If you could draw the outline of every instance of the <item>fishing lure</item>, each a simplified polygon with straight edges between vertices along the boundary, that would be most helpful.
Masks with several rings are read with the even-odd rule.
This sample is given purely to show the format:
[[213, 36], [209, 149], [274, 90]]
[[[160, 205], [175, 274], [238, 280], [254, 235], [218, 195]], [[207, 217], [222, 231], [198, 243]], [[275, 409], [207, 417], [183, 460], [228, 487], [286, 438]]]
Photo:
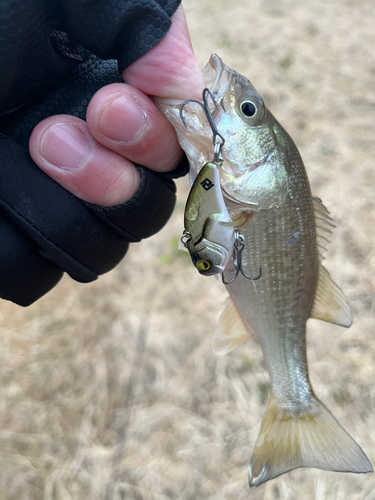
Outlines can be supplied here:
[[[261, 268], [258, 276], [254, 278], [247, 276], [242, 267], [242, 254], [245, 244], [244, 236], [240, 234], [239, 229], [235, 229], [224, 200], [221, 188], [219, 170], [222, 166], [223, 160], [221, 156], [221, 150], [225, 143], [225, 139], [219, 132], [209, 108], [208, 97], [211, 97], [216, 109], [219, 109], [215, 99], [209, 88], [205, 88], [203, 92], [203, 101], [192, 99], [184, 100], [179, 109], [180, 118], [187, 129], [187, 125], [183, 115], [183, 109], [185, 105], [192, 102], [199, 104], [202, 108], [212, 131], [212, 142], [214, 146], [214, 153], [212, 162], [207, 162], [200, 171], [193, 184], [186, 204], [184, 222], [185, 227], [181, 241], [188, 251], [197, 270], [203, 275], [214, 275], [222, 272], [222, 280], [224, 284], [231, 284], [236, 278], [240, 272], [246, 279], [257, 280], [261, 278]], [[231, 256], [235, 269], [235, 275], [227, 281], [224, 276], [224, 270]]]

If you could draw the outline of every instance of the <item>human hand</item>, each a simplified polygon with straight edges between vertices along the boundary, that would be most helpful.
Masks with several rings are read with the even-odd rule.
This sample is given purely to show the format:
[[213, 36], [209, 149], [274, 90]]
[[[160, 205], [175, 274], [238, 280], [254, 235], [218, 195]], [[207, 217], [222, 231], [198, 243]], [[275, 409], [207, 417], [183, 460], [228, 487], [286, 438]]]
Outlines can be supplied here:
[[47, 174], [69, 191], [83, 200], [97, 205], [110, 206], [121, 204], [133, 197], [139, 188], [141, 179], [134, 163], [140, 164], [156, 172], [165, 172], [174, 170], [183, 156], [173, 128], [167, 120], [158, 110], [149, 96], [167, 97], [183, 99], [202, 96], [203, 79], [192, 49], [184, 13], [181, 5], [172, 17], [172, 27], [160, 43], [122, 72], [126, 84], [116, 83], [102, 88], [92, 98], [88, 108], [86, 122], [75, 117], [67, 115], [52, 116], [38, 123], [30, 138], [30, 153], [35, 163]]
[[[10, 47], [17, 55], [23, 51], [23, 59], [9, 59], [9, 67], [0, 89], [0, 112], [6, 113], [0, 120], [0, 231], [2, 238], [0, 249], [0, 297], [28, 306], [56, 285], [65, 271], [78, 281], [87, 282], [113, 268], [126, 253], [129, 243], [152, 235], [166, 223], [172, 211], [175, 200], [173, 178], [179, 175], [181, 169], [173, 172], [182, 155], [172, 128], [156, 108], [149, 95], [183, 98], [199, 97], [203, 83], [191, 46], [182, 8], [173, 15], [173, 26], [162, 41], [141, 58], [139, 52], [125, 51], [124, 57], [138, 59], [122, 72], [127, 83], [104, 86], [102, 82], [119, 80], [113, 73], [100, 72], [109, 65], [95, 58], [77, 67], [77, 59], [81, 54], [74, 52], [63, 57], [71, 39], [60, 39], [60, 31], [56, 36], [59, 51], [45, 56], [46, 40], [42, 41], [37, 51], [23, 42], [32, 36], [25, 36], [25, 29], [35, 30], [32, 22], [16, 27], [23, 35], [19, 47]], [[97, 16], [98, 25], [90, 35], [103, 59], [110, 57], [118, 39], [105, 30], [106, 44], [101, 40], [102, 16]], [[90, 0], [90, 4], [79, 0], [65, 0], [64, 3], [87, 9], [91, 6], [107, 7], [101, 0]], [[38, 116], [48, 117], [37, 125], [30, 138], [30, 152], [35, 164], [28, 157], [24, 147]], [[18, 4], [29, 13], [35, 7], [34, 17], [40, 14], [33, 0], [22, 0]], [[87, 123], [74, 115], [85, 116], [84, 102], [93, 95], [87, 113]], [[76, 23], [76, 37], [85, 37], [88, 31]], [[29, 85], [21, 78], [16, 79], [11, 75], [21, 74], [31, 75]], [[142, 16], [136, 21], [130, 16], [132, 29], [138, 30]], [[74, 78], [65, 82], [71, 68], [77, 68]], [[155, 17], [150, 17], [147, 26], [154, 26]], [[30, 101], [36, 92], [39, 84], [39, 98]], [[48, 116], [57, 110], [67, 115]], [[63, 85], [54, 90], [58, 82], [60, 74]], [[19, 20], [19, 11], [9, 13]], [[14, 33], [3, 37], [6, 44]], [[33, 74], [33, 59], [38, 66]], [[132, 1], [123, 1], [124, 8]], [[16, 111], [6, 115], [12, 107]], [[161, 19], [167, 20], [162, 10]], [[136, 9], [138, 0], [132, 0]], [[91, 28], [90, 22], [86, 22], [86, 28]], [[19, 107], [29, 101], [30, 105]]]

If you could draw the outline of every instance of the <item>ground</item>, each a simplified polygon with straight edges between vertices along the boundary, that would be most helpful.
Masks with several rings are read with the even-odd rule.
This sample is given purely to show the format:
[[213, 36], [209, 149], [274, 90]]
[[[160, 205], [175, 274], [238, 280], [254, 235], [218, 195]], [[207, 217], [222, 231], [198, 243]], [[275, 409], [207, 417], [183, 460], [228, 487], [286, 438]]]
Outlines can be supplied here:
[[[125, 261], [113, 271], [91, 285], [81, 285], [66, 277], [55, 290], [26, 310], [4, 301], [0, 305], [0, 410], [0, 500], [62, 500], [81, 499], [188, 500], [260, 499], [267, 500], [375, 500], [375, 475], [340, 474], [308, 469], [294, 471], [251, 491], [247, 485], [247, 468], [268, 398], [269, 381], [260, 349], [254, 340], [224, 357], [216, 357], [211, 350], [211, 336], [226, 297], [224, 286], [213, 278], [199, 277], [186, 254], [176, 249], [183, 227], [183, 209], [188, 189], [186, 179], [178, 182], [179, 196], [175, 214], [166, 228], [152, 239], [133, 245]], [[370, 0], [315, 0], [311, 2], [264, 0], [186, 0], [185, 6], [196, 55], [202, 67], [214, 51], [226, 64], [249, 78], [271, 110], [294, 139], [304, 159], [314, 195], [321, 197], [337, 225], [325, 264], [335, 281], [343, 288], [352, 309], [355, 323], [349, 330], [310, 319], [308, 326], [308, 357], [312, 383], [317, 394], [375, 463], [374, 361], [375, 233], [375, 145], [374, 134], [375, 112], [375, 4]]]

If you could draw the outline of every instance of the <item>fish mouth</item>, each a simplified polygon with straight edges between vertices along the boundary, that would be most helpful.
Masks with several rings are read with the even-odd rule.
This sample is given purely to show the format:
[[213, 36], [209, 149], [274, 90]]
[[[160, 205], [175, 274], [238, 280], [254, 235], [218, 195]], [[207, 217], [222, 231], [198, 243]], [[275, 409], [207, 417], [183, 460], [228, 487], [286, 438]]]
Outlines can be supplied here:
[[217, 54], [212, 54], [208, 62], [202, 71], [203, 77], [207, 88], [209, 88], [213, 94], [218, 94], [220, 90], [220, 84], [221, 76], [223, 68], [223, 62]]
[[[205, 85], [212, 93], [216, 95], [220, 95], [221, 79], [224, 64], [220, 58], [217, 54], [212, 54], [208, 62], [202, 70], [202, 74], [204, 79]], [[155, 97], [154, 99], [156, 103], [159, 103], [163, 105], [170, 106], [179, 107], [184, 101], [184, 99], [180, 99], [161, 97]]]

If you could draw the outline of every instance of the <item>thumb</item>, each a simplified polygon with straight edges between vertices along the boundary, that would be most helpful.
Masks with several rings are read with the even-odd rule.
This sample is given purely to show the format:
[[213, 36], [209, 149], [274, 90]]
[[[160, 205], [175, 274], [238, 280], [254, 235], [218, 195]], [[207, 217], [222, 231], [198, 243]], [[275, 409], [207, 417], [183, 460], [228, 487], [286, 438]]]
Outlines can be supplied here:
[[203, 77], [193, 51], [183, 8], [180, 6], [172, 17], [172, 25], [168, 33], [155, 47], [124, 70], [122, 74], [125, 81], [149, 95], [179, 99], [200, 98], [204, 87]]

